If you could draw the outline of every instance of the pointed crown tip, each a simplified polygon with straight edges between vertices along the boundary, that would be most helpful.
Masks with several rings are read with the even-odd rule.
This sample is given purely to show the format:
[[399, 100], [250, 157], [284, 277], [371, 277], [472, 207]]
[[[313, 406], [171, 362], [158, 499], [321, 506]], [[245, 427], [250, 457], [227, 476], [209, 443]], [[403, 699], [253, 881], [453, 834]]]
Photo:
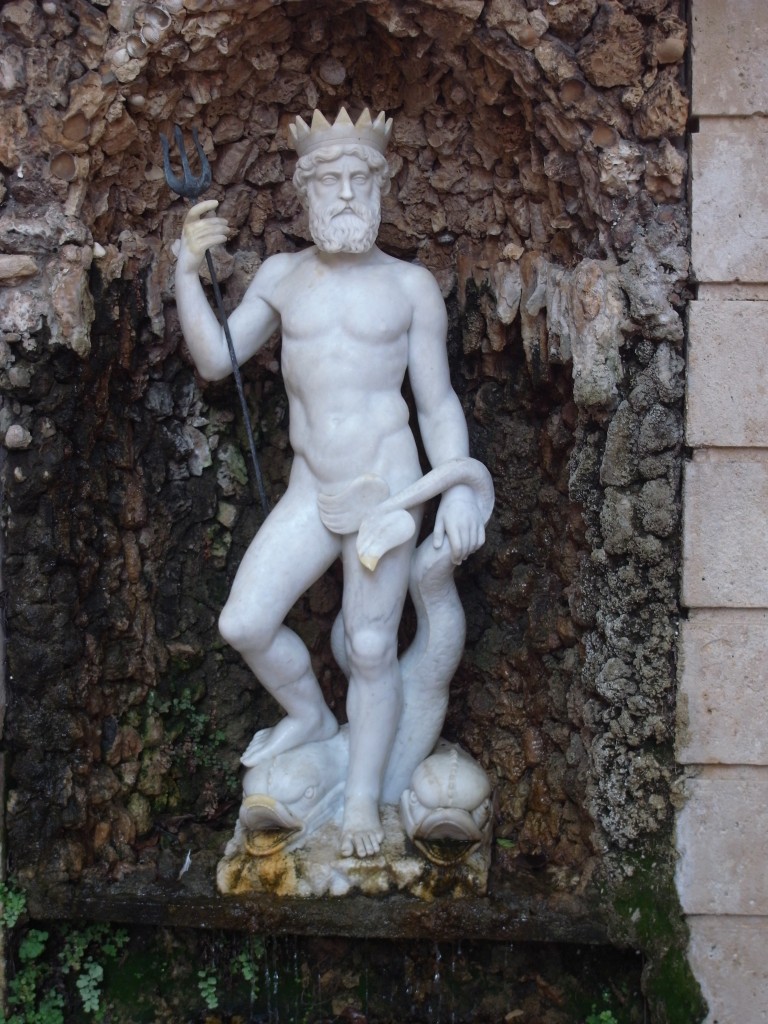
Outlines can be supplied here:
[[379, 152], [384, 153], [392, 131], [392, 118], [387, 119], [384, 110], [372, 121], [370, 110], [366, 107], [354, 123], [346, 108], [342, 106], [332, 125], [318, 109], [314, 109], [310, 127], [299, 115], [289, 127], [295, 149], [300, 157], [324, 146], [354, 143], [369, 146]]

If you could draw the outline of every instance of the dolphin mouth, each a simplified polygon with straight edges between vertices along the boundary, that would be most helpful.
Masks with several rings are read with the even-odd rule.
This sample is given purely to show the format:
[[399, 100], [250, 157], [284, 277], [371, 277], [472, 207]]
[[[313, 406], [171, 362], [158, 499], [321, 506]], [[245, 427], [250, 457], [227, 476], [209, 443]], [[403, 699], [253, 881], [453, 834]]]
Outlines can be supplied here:
[[304, 830], [304, 824], [285, 805], [263, 793], [245, 797], [240, 808], [239, 819], [247, 833], [247, 851], [254, 856], [267, 856], [282, 850]]
[[413, 841], [418, 850], [431, 862], [439, 866], [445, 867], [455, 865], [467, 860], [480, 845], [480, 841], [470, 841], [451, 838], [426, 839], [415, 836]]
[[453, 865], [466, 860], [483, 843], [484, 835], [468, 811], [458, 808], [438, 808], [429, 812], [416, 824], [411, 833], [412, 843], [432, 862], [441, 866]]
[[482, 841], [483, 835], [469, 811], [459, 808], [438, 808], [426, 814], [417, 827], [416, 832], [420, 837], [427, 839], [478, 842]]

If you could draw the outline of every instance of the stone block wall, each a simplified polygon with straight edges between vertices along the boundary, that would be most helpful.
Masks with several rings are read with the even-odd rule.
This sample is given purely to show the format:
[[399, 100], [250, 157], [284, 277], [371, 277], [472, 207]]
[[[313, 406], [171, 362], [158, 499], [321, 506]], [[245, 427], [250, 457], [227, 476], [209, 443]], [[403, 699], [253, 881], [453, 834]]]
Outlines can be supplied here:
[[681, 631], [678, 760], [691, 768], [684, 806], [678, 816], [678, 889], [691, 929], [690, 960], [710, 1007], [707, 1024], [768, 1021], [768, 968], [765, 957], [768, 928], [768, 880], [765, 855], [768, 796], [768, 661], [768, 530], [765, 525], [768, 489], [768, 210], [764, 182], [768, 132], [768, 76], [765, 59], [768, 42], [768, 10], [760, 0], [744, 0], [726, 5], [717, 0], [695, 0], [693, 7], [693, 112], [698, 129], [692, 136], [692, 257], [698, 297], [690, 305], [686, 440], [693, 451], [685, 472], [682, 600], [690, 611]]

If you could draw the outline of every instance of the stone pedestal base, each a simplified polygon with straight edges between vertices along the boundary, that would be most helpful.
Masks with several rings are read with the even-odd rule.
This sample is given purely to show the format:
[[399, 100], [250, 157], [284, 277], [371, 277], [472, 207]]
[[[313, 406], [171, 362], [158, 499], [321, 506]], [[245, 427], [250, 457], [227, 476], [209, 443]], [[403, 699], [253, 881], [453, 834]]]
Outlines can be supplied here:
[[393, 891], [403, 892], [427, 900], [437, 896], [469, 897], [485, 895], [490, 858], [490, 843], [486, 843], [463, 860], [448, 864], [436, 864], [426, 858], [406, 839], [396, 807], [388, 806], [381, 809], [385, 837], [380, 855], [368, 858], [342, 857], [338, 852], [340, 827], [332, 822], [317, 830], [300, 849], [279, 852], [266, 856], [255, 856], [247, 852], [247, 834], [239, 822], [216, 872], [219, 892], [230, 895], [271, 894], [283, 897], [343, 896], [349, 894], [382, 895]]

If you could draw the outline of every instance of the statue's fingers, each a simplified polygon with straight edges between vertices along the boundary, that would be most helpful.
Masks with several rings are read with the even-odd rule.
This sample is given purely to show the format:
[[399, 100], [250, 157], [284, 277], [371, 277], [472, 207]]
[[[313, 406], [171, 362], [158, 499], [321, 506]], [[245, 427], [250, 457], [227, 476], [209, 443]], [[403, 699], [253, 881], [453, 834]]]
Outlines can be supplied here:
[[213, 232], [221, 234], [228, 235], [229, 227], [227, 220], [221, 217], [214, 216], [185, 223], [183, 230], [187, 233], [211, 233]]
[[207, 213], [212, 210], [216, 209], [219, 205], [219, 201], [214, 199], [209, 199], [192, 206], [185, 217], [185, 223], [188, 224], [197, 221]]
[[474, 522], [469, 524], [467, 535], [467, 544], [465, 557], [467, 557], [480, 546], [478, 523]]
[[206, 222], [199, 221], [186, 226], [184, 230], [184, 237], [188, 246], [193, 252], [200, 254], [216, 245], [225, 244], [228, 238], [227, 232], [214, 225], [208, 226]]
[[457, 565], [463, 560], [463, 548], [461, 534], [460, 530], [452, 523], [448, 523], [446, 527], [446, 533], [448, 540], [453, 563]]
[[196, 229], [205, 229], [209, 230], [214, 229], [221, 231], [228, 232], [229, 227], [227, 219], [217, 216], [210, 216], [192, 222], [192, 227]]
[[209, 228], [204, 229], [194, 232], [194, 236], [197, 241], [205, 244], [206, 249], [218, 244], [225, 244], [228, 239], [228, 232], [214, 226]]
[[454, 531], [454, 538], [451, 546], [455, 563], [459, 565], [465, 556], [465, 546], [460, 528]]
[[433, 532], [433, 545], [435, 549], [439, 549], [443, 544], [445, 537], [445, 527], [443, 518], [438, 512]]
[[480, 522], [474, 520], [464, 525], [460, 532], [460, 541], [458, 555], [458, 561], [462, 562], [470, 555], [481, 547], [484, 542], [485, 536], [484, 525]]

